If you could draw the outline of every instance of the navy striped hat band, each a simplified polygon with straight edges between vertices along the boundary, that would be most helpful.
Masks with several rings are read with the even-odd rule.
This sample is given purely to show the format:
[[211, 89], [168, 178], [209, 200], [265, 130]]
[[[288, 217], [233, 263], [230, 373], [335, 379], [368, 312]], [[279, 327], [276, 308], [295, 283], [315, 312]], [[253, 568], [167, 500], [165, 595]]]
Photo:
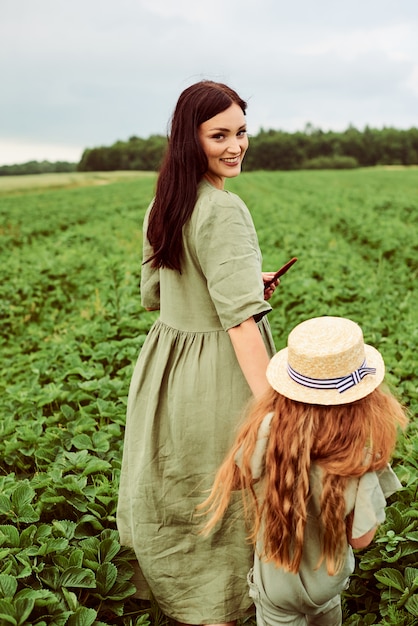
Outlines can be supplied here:
[[290, 378], [297, 383], [306, 387], [323, 390], [328, 389], [337, 389], [340, 394], [360, 383], [363, 378], [367, 375], [372, 375], [376, 374], [376, 368], [367, 367], [365, 359], [361, 366], [353, 372], [345, 376], [337, 378], [321, 379], [311, 378], [303, 375], [297, 372], [288, 364], [287, 367]]

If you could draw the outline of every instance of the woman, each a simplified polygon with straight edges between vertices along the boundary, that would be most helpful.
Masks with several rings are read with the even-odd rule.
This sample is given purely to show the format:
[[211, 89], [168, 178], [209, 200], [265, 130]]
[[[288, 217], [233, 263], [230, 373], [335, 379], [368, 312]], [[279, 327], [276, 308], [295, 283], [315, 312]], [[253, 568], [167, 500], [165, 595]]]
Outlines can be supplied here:
[[227, 624], [246, 614], [251, 605], [246, 584], [246, 574], [252, 559], [252, 551], [245, 538], [245, 528], [238, 524], [232, 531], [230, 521], [240, 510], [240, 502], [232, 503], [220, 530], [209, 539], [202, 538], [194, 515], [231, 443], [244, 406], [252, 395], [258, 397], [269, 387], [264, 373], [270, 358], [275, 351], [266, 315], [272, 309], [267, 302], [278, 282], [264, 291], [263, 281], [273, 278], [273, 273], [261, 273], [261, 256], [253, 223], [247, 207], [237, 196], [224, 190], [225, 179], [238, 176], [248, 144], [245, 115], [246, 104], [235, 91], [220, 83], [203, 81], [189, 87], [181, 94], [173, 115], [167, 152], [158, 179], [155, 197], [145, 217], [141, 294], [143, 307], [161, 310], [144, 343], [132, 378], [128, 401], [126, 430], [118, 509], [118, 525], [122, 544], [134, 547], [144, 581], [138, 586], [138, 597], [147, 598], [146, 583], [165, 614], [183, 624]]

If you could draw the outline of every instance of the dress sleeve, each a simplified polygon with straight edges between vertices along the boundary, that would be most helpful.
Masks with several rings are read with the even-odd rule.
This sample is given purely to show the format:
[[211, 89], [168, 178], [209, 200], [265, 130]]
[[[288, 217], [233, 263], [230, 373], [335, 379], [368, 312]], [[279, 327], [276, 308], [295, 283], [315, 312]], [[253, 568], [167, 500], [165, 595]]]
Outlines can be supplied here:
[[380, 524], [385, 520], [385, 516], [386, 498], [403, 487], [389, 464], [384, 469], [377, 472], [367, 472], [359, 479], [354, 509], [354, 514], [352, 532], [353, 538], [359, 538]]
[[244, 203], [234, 194], [215, 189], [202, 199], [196, 224], [195, 242], [196, 254], [201, 268], [206, 278], [210, 295], [224, 329], [229, 330], [252, 316], [258, 322], [272, 307], [264, 299], [264, 289], [261, 272], [261, 254], [255, 229], [250, 213]]
[[152, 205], [149, 206], [145, 216], [143, 226], [143, 253], [141, 273], [141, 302], [142, 306], [149, 309], [158, 310], [160, 307], [160, 273], [158, 268], [153, 268], [150, 263], [146, 263], [152, 254], [152, 248], [147, 238], [148, 216]]

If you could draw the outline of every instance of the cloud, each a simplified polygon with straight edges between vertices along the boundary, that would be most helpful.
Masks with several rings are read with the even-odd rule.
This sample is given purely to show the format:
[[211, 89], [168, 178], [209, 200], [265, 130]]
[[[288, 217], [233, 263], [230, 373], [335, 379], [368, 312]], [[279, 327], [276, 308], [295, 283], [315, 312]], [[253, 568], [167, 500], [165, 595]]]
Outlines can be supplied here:
[[35, 142], [25, 139], [15, 139], [11, 140], [3, 139], [0, 143], [0, 164], [10, 164], [22, 163], [32, 161], [55, 161], [78, 162], [82, 155], [82, 150], [78, 147], [63, 145], [56, 142], [51, 143], [39, 142]]
[[404, 0], [396, 4], [387, 0], [352, 1], [342, 4], [329, 0], [295, 0], [291, 3], [280, 0], [213, 0], [210, 4], [202, 0], [71, 0], [15, 0], [4, 3], [0, 25], [0, 70], [2, 77], [2, 95], [0, 123], [0, 142], [11, 142], [66, 147], [71, 150], [109, 144], [134, 134], [145, 137], [155, 133], [164, 133], [177, 97], [186, 86], [204, 77], [231, 83], [249, 102], [248, 122], [252, 133], [261, 127], [302, 130], [307, 122], [326, 129], [345, 129], [350, 123], [360, 127], [390, 125], [402, 128], [417, 125], [418, 95], [418, 5], [415, 0]]

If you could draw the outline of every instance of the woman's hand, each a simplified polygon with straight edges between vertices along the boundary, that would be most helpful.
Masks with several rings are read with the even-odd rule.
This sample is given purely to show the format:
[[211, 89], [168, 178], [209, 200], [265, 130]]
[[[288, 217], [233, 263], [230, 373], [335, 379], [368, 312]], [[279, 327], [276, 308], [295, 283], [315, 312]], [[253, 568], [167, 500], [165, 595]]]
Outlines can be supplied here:
[[[273, 294], [276, 288], [280, 283], [280, 279], [276, 279], [276, 281], [275, 281], [264, 290], [264, 298], [265, 300], [269, 300]], [[267, 283], [268, 282], [274, 277], [275, 273], [276, 272], [264, 272], [262, 273], [263, 283]]]

